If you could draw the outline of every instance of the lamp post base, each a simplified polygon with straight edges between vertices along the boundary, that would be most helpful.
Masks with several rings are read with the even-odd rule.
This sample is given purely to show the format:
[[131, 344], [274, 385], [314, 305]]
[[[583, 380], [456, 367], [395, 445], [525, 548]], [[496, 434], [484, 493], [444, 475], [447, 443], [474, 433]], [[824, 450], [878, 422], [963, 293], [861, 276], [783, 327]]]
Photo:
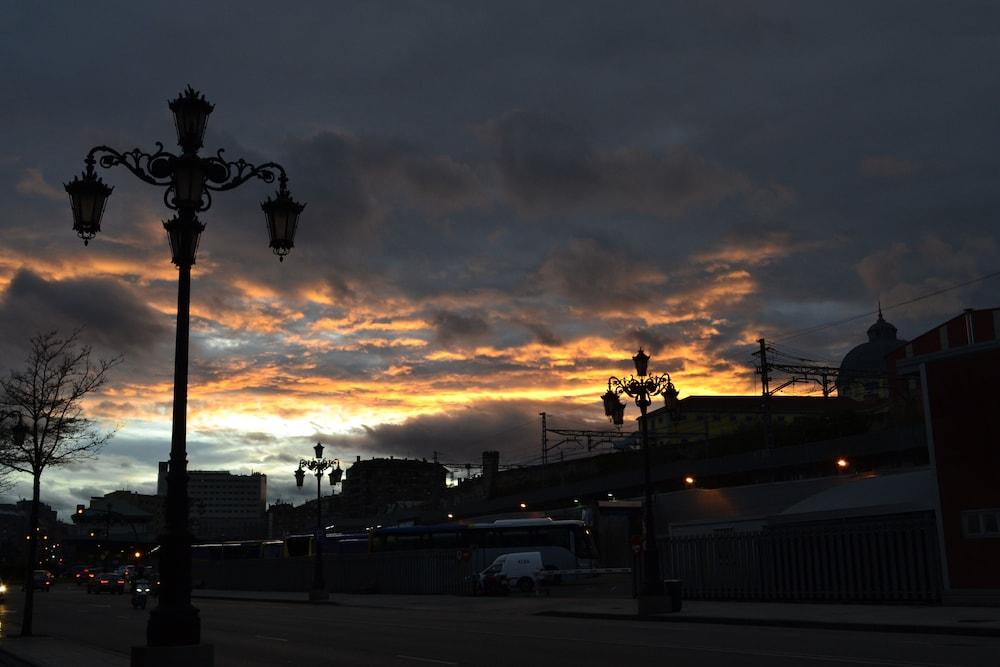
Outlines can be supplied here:
[[309, 592], [309, 602], [316, 602], [329, 600], [329, 592], [324, 589], [311, 589]]
[[169, 667], [179, 665], [187, 667], [214, 667], [214, 647], [210, 644], [198, 644], [194, 645], [168, 646], [132, 646], [130, 667]]

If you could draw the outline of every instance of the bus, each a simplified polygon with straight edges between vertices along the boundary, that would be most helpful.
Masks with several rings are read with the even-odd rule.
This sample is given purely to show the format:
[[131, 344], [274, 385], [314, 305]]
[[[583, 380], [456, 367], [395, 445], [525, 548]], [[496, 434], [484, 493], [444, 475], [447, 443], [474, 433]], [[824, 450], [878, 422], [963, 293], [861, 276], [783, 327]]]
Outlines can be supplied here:
[[[327, 533], [323, 539], [323, 554], [363, 554], [369, 552], [369, 533]], [[314, 534], [299, 534], [286, 537], [284, 543], [284, 556], [289, 557], [312, 556], [314, 546]]]
[[597, 567], [597, 551], [591, 533], [583, 521], [554, 519], [528, 519], [497, 520], [491, 523], [452, 523], [422, 526], [378, 528], [371, 531], [370, 547], [373, 553], [422, 549], [454, 549], [458, 552], [468, 552], [478, 569], [492, 563], [496, 557], [507, 553], [539, 551], [546, 569], [587, 569]]
[[230, 560], [268, 558], [280, 558], [284, 556], [285, 546], [283, 540], [249, 540], [245, 541], [230, 541], [218, 543], [192, 544], [192, 560]]

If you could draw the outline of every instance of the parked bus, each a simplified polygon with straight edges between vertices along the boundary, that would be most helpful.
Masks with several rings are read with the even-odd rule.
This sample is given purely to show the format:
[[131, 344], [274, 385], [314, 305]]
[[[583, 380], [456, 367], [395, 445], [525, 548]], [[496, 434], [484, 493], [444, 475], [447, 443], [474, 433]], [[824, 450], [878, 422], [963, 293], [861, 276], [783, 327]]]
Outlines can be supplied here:
[[[584, 569], [597, 567], [597, 551], [590, 533], [584, 522], [576, 520], [514, 519], [495, 521], [491, 523], [450, 523], [437, 525], [376, 528], [364, 533], [327, 533], [324, 538], [323, 549], [325, 555], [370, 553], [424, 549], [449, 549], [468, 554], [476, 566], [484, 567], [502, 554], [529, 551], [539, 551], [547, 569]], [[192, 545], [192, 558], [196, 560], [227, 560], [261, 558], [309, 557], [314, 554], [314, 534], [290, 535], [283, 540], [254, 540]]]
[[285, 546], [283, 540], [249, 540], [247, 541], [231, 541], [219, 543], [198, 544], [192, 545], [192, 559], [199, 560], [229, 560], [267, 558], [280, 558], [284, 556]]
[[371, 532], [371, 552], [425, 549], [452, 549], [469, 552], [478, 565], [492, 563], [497, 556], [513, 552], [539, 551], [547, 569], [582, 569], [596, 567], [598, 555], [590, 531], [582, 521], [568, 520], [554, 521], [550, 519], [515, 519], [495, 521], [491, 523], [447, 524], [384, 528], [377, 528]]
[[[326, 533], [323, 545], [324, 554], [361, 554], [369, 552], [369, 533]], [[286, 537], [284, 543], [284, 556], [289, 557], [311, 556], [313, 554], [314, 540], [314, 534], [300, 534]]]

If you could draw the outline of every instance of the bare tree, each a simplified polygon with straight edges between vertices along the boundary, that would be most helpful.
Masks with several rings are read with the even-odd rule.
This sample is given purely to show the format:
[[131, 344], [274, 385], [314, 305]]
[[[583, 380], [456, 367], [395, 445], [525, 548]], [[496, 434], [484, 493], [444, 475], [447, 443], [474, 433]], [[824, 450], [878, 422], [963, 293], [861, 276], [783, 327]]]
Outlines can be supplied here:
[[30, 349], [23, 368], [0, 380], [0, 410], [6, 422], [0, 441], [0, 464], [14, 471], [31, 474], [33, 479], [33, 491], [27, 538], [28, 551], [25, 576], [25, 602], [23, 610], [22, 636], [32, 636], [33, 592], [33, 572], [37, 564], [40, 485], [41, 476], [46, 467], [62, 465], [93, 456], [110, 438], [115, 431], [101, 432], [93, 421], [83, 416], [83, 402], [86, 396], [98, 391], [105, 384], [110, 370], [121, 362], [121, 356], [106, 360], [91, 360], [91, 347], [79, 342], [80, 329], [64, 337], [56, 331], [34, 335], [30, 341]]

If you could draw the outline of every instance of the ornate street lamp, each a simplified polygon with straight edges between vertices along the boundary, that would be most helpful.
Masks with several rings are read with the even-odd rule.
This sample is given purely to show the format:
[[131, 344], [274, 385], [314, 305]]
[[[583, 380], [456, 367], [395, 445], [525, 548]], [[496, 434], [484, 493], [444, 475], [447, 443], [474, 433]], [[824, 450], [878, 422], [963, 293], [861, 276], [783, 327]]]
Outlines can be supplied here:
[[641, 413], [642, 448], [644, 453], [643, 514], [644, 547], [643, 568], [643, 580], [640, 590], [640, 608], [646, 607], [651, 610], [659, 606], [649, 599], [664, 595], [664, 587], [660, 572], [653, 503], [650, 447], [648, 433], [647, 409], [651, 404], [653, 396], [662, 395], [668, 409], [675, 410], [679, 393], [674, 386], [669, 374], [647, 375], [649, 358], [641, 348], [633, 358], [637, 375], [621, 379], [613, 376], [609, 378], [607, 391], [602, 397], [606, 414], [615, 425], [623, 425], [625, 404], [619, 400], [622, 395], [633, 398]]
[[329, 595], [324, 578], [322, 554], [322, 547], [325, 536], [325, 531], [322, 518], [322, 500], [321, 481], [325, 472], [329, 470], [329, 482], [331, 486], [341, 482], [343, 472], [338, 459], [324, 459], [322, 455], [324, 447], [319, 441], [313, 448], [315, 455], [313, 459], [301, 459], [298, 467], [294, 472], [297, 487], [303, 488], [306, 468], [315, 475], [317, 483], [317, 498], [316, 529], [314, 541], [314, 574], [312, 588], [309, 595], [310, 602], [328, 599]]
[[200, 621], [197, 609], [191, 605], [191, 536], [188, 523], [186, 440], [186, 414], [189, 340], [191, 268], [195, 263], [200, 236], [205, 227], [196, 215], [212, 207], [211, 193], [235, 189], [251, 179], [280, 184], [274, 199], [263, 202], [271, 248], [281, 261], [293, 246], [298, 217], [305, 206], [290, 198], [285, 169], [273, 161], [257, 166], [240, 159], [233, 162], [225, 160], [221, 149], [213, 156], [203, 157], [199, 155], [208, 118], [214, 107], [190, 86], [168, 105], [173, 113], [181, 155], [166, 152], [159, 141], [154, 152], [148, 154], [137, 148], [123, 153], [106, 146], [93, 147], [87, 154], [83, 173], [64, 185], [71, 202], [74, 229], [87, 245], [99, 232], [106, 203], [113, 190], [97, 176], [95, 165], [107, 169], [121, 165], [142, 181], [165, 189], [163, 199], [167, 208], [177, 213], [164, 222], [173, 262], [179, 270], [171, 448], [169, 460], [164, 534], [161, 539], [160, 562], [162, 585], [158, 606], [150, 614], [147, 630], [147, 646], [133, 649], [133, 664], [142, 663], [153, 647], [192, 646], [191, 659], [211, 661], [211, 647], [200, 647]]

